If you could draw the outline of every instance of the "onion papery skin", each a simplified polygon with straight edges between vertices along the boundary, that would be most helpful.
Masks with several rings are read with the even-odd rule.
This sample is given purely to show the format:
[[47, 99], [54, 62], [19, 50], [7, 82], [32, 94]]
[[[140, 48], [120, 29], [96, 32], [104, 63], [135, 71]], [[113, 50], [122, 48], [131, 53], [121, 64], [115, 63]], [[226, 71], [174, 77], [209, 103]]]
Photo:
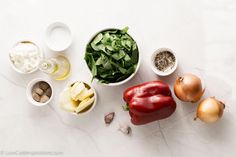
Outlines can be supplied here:
[[218, 100], [214, 97], [210, 97], [210, 98], [205, 99], [200, 102], [197, 109], [196, 118], [194, 119], [198, 119], [197, 118], [206, 123], [213, 123], [219, 120], [222, 116], [224, 111], [225, 105], [224, 103]]
[[177, 98], [181, 100], [182, 101], [186, 102], [190, 102], [194, 103], [199, 101], [204, 93], [205, 89], [203, 89], [201, 79], [195, 75], [188, 73], [182, 76], [177, 78], [174, 85], [174, 92]]

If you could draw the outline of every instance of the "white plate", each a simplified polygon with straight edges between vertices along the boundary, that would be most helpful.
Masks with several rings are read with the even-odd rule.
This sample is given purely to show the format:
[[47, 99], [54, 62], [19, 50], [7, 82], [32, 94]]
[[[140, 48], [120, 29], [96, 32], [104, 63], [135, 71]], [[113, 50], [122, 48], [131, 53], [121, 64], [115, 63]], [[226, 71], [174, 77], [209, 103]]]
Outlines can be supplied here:
[[66, 50], [71, 45], [72, 41], [72, 34], [68, 26], [65, 24], [61, 22], [56, 22], [49, 25], [46, 31], [46, 43], [49, 48], [50, 49], [58, 52]]

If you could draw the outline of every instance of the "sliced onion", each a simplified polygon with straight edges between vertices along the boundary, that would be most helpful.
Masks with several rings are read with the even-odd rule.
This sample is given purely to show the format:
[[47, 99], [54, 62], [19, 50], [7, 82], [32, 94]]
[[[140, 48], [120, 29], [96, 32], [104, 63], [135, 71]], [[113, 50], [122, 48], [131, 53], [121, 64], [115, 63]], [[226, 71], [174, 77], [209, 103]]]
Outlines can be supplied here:
[[202, 121], [207, 123], [211, 123], [215, 122], [222, 117], [225, 106], [226, 105], [222, 102], [213, 97], [212, 97], [202, 100], [198, 106], [195, 121], [198, 118]]
[[201, 79], [195, 75], [189, 73], [177, 78], [174, 85], [174, 91], [176, 96], [181, 100], [185, 102], [195, 102], [199, 101], [205, 90], [204, 88], [203, 90]]

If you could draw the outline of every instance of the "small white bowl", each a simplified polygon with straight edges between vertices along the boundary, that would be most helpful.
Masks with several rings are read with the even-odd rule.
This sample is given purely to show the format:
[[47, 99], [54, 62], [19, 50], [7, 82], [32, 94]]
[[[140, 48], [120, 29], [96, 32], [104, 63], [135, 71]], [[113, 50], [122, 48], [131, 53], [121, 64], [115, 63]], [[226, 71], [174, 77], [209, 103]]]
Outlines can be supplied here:
[[[107, 86], [118, 86], [123, 84], [127, 82], [133, 78], [136, 73], [137, 73], [140, 66], [141, 60], [141, 58], [137, 43], [133, 38], [132, 36], [128, 34], [136, 43], [138, 51], [139, 56], [137, 65], [135, 70], [134, 73], [132, 73], [129, 77], [124, 80], [118, 82], [112, 83], [99, 83], [99, 84]], [[93, 35], [89, 41], [86, 45], [85, 52], [86, 54], [87, 45], [92, 42], [93, 39], [100, 33], [104, 31], [113, 30], [119, 30], [121, 29], [113, 28], [106, 28], [108, 29], [104, 29], [100, 31]], [[87, 66], [91, 76], [92, 76], [92, 73], [87, 64], [85, 60], [85, 63]], [[96, 77], [94, 80], [99, 81]]]
[[[157, 50], [152, 54], [151, 59], [151, 68], [155, 74], [159, 75], [160, 76], [167, 76], [173, 73], [177, 68], [178, 64], [178, 60], [176, 54], [171, 49], [167, 48], [161, 48]], [[175, 56], [175, 64], [172, 68], [168, 70], [163, 72], [163, 71], [158, 70], [155, 65], [155, 58], [157, 54], [163, 52], [163, 51], [167, 51], [171, 53]]]
[[65, 50], [69, 48], [72, 42], [72, 34], [69, 28], [65, 23], [59, 22], [55, 22], [51, 24], [47, 27], [46, 34], [46, 43], [49, 49], [51, 49], [53, 51], [60, 52]]
[[[35, 79], [29, 82], [27, 86], [26, 93], [27, 98], [30, 103], [35, 106], [44, 106], [48, 104], [49, 104], [52, 99], [54, 95], [54, 92], [52, 84], [51, 85], [50, 81], [40, 78], [36, 78], [38, 79]], [[50, 85], [51, 91], [52, 91], [51, 96], [47, 102], [43, 103], [38, 102], [33, 99], [32, 95], [32, 91], [35, 84], [39, 83], [40, 82], [44, 82], [48, 83], [49, 87]]]
[[75, 82], [71, 83], [65, 87], [67, 88], [63, 89], [66, 90], [68, 88], [72, 87], [73, 84], [77, 82], [82, 82], [86, 84], [93, 90], [94, 94], [94, 99], [95, 97], [93, 104], [92, 105], [87, 111], [79, 113], [71, 112], [67, 111], [63, 109], [64, 111], [76, 116], [79, 116], [86, 115], [92, 111], [97, 104], [97, 96], [95, 88], [89, 83], [85, 81], [73, 81]]
[[[16, 67], [13, 63], [10, 56], [10, 52], [9, 54], [9, 58], [10, 64], [13, 70], [17, 72], [17, 73], [24, 74], [30, 74], [38, 70], [38, 66], [31, 70], [32, 71], [26, 72], [26, 73], [16, 68]], [[35, 45], [37, 48], [38, 49], [40, 58], [41, 58], [38, 63], [39, 65], [40, 61], [41, 60], [45, 57], [44, 56], [42, 49], [36, 44], [34, 44], [36, 43], [28, 40], [23, 40], [21, 41], [20, 41], [14, 44], [12, 48], [15, 48], [13, 47], [17, 46], [17, 44], [24, 42], [29, 42]]]

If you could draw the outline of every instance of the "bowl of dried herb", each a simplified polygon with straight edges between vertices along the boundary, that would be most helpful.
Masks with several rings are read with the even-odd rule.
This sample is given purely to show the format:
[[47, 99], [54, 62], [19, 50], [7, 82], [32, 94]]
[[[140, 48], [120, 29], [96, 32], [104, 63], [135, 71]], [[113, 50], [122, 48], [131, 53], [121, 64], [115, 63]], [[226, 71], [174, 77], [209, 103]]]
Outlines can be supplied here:
[[178, 61], [176, 57], [176, 55], [171, 49], [167, 48], [160, 48], [153, 53], [151, 57], [151, 67], [154, 73], [160, 76], [167, 76], [171, 74], [177, 69]]

